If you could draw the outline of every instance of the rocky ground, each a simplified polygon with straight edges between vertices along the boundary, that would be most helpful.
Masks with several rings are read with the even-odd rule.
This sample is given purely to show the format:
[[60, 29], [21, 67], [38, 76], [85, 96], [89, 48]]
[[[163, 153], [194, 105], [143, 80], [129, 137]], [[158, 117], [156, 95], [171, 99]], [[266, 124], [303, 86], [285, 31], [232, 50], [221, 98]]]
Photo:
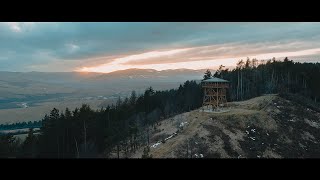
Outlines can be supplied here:
[[[150, 150], [149, 154], [154, 158], [255, 158], [320, 158], [320, 148], [319, 144], [320, 134], [320, 115], [319, 110], [288, 98], [283, 98], [277, 95], [265, 95], [245, 101], [229, 103], [227, 107], [224, 108], [224, 112], [219, 113], [211, 112], [204, 112], [199, 109], [181, 114], [163, 121], [155, 129], [150, 139]], [[134, 154], [129, 158], [141, 158], [143, 151], [143, 147]]]

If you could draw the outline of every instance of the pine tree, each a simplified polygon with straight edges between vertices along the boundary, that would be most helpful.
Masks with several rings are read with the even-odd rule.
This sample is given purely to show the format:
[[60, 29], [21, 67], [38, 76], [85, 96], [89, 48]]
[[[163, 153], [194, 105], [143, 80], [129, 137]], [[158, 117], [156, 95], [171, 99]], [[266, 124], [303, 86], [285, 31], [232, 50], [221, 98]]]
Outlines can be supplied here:
[[135, 105], [137, 99], [136, 92], [134, 91], [132, 91], [131, 94], [129, 101], [129, 102], [131, 106]]
[[203, 80], [206, 80], [211, 78], [212, 76], [211, 71], [208, 69], [207, 69], [203, 77]]
[[32, 158], [34, 158], [36, 155], [36, 150], [37, 146], [36, 148], [37, 140], [35, 134], [34, 136], [34, 132], [33, 128], [30, 128], [28, 134], [27, 138], [25, 140], [22, 145], [22, 147], [23, 157]]

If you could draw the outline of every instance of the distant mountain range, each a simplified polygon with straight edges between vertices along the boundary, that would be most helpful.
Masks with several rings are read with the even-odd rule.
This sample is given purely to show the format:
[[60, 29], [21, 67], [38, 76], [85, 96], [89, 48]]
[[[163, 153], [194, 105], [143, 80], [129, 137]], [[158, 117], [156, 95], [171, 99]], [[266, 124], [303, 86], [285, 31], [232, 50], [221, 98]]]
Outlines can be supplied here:
[[178, 81], [182, 79], [186, 80], [199, 79], [203, 76], [204, 71], [202, 70], [179, 69], [173, 70], [165, 70], [159, 71], [152, 69], [126, 69], [128, 70], [123, 70], [111, 72], [112, 73], [101, 74], [98, 76], [90, 78], [90, 80], [106, 80], [117, 79], [117, 80], [121, 79], [142, 80], [151, 79], [156, 81], [158, 80], [163, 81], [161, 80], [172, 81]]
[[127, 92], [134, 90], [141, 91], [150, 86], [160, 90], [178, 87], [180, 83], [182, 83], [188, 80], [201, 80], [205, 70], [200, 70], [182, 69], [158, 71], [153, 69], [128, 69], [107, 73], [79, 72], [10, 72], [0, 71], [0, 99], [15, 98], [25, 97], [27, 95], [37, 95], [60, 94], [69, 94], [83, 96], [81, 95], [99, 94], [108, 95], [116, 93]]
[[108, 73], [83, 72], [23, 72], [12, 72], [0, 71], [0, 81], [10, 81], [14, 82], [29, 81], [48, 82], [52, 83], [57, 82], [57, 83], [69, 81], [75, 82], [84, 81], [100, 80], [107, 79], [113, 79], [113, 78], [117, 79], [128, 78], [132, 79], [134, 77], [138, 79], [141, 78], [154, 78], [177, 77], [184, 77], [188, 76], [201, 78], [205, 71], [205, 70], [180, 69], [170, 70], [165, 70], [159, 71], [152, 69], [129, 69], [125, 70], [121, 70]]

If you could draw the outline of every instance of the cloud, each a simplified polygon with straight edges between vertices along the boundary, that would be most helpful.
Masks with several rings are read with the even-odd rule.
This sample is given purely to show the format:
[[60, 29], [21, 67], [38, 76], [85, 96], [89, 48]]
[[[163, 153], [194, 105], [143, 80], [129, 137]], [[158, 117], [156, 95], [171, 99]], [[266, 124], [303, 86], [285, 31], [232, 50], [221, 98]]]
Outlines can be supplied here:
[[286, 51], [299, 51], [316, 47], [320, 47], [320, 43], [316, 42], [315, 43], [311, 42], [306, 42], [300, 41], [302, 42], [274, 43], [276, 42], [256, 43], [232, 43], [226, 44], [205, 46], [193, 47], [184, 49], [184, 51], [178, 52], [170, 56], [162, 57], [164, 56], [158, 56], [154, 57], [132, 59], [122, 64], [131, 65], [156, 64], [162, 63], [179, 62], [186, 62], [207, 59], [236, 58], [246, 56], [253, 56], [261, 54], [272, 53], [280, 53]]
[[69, 53], [73, 53], [77, 51], [77, 49], [78, 51], [80, 47], [78, 45], [70, 43], [71, 44], [67, 44], [65, 45], [67, 49], [67, 50]]
[[[171, 23], [161, 22], [153, 23], [149, 22], [121, 23], [114, 22], [106, 23], [82, 23], [78, 22], [72, 23], [57, 23], [53, 22], [43, 23], [0, 23], [0, 70], [24, 71], [29, 70], [41, 71], [48, 68], [44, 68], [45, 65], [49, 66], [56, 66], [58, 70], [69, 71], [72, 65], [75, 70], [81, 66], [91, 67], [112, 62], [119, 58], [133, 56], [135, 59], [126, 60], [121, 65], [148, 65], [166, 63], [179, 63], [196, 61], [206, 59], [216, 59], [229, 58], [241, 56], [249, 56], [261, 53], [265, 53], [291, 51], [297, 51], [315, 48], [319, 47], [320, 37], [320, 23], [208, 23], [200, 22], [196, 23], [187, 22]], [[171, 54], [156, 54], [156, 53], [179, 49], [188, 49], [188, 50]], [[140, 58], [141, 53], [142, 55], [149, 58]], [[63, 62], [71, 66], [63, 66]], [[155, 55], [152, 57], [147, 57], [150, 55]], [[46, 52], [42, 54], [38, 52]], [[57, 67], [60, 63], [61, 67]]]
[[9, 26], [12, 31], [17, 32], [21, 32], [21, 27], [17, 24], [19, 23], [13, 22], [8, 23]]
[[14, 32], [22, 32], [23, 29], [24, 31], [24, 29], [29, 27], [35, 24], [34, 22], [8, 22], [4, 24], [7, 24], [10, 29]]
[[[290, 57], [288, 58], [297, 57], [301, 57], [320, 54], [320, 48], [307, 49], [303, 50], [287, 51], [277, 51], [273, 52], [266, 48], [263, 52], [260, 47], [252, 50], [255, 52], [247, 53], [240, 51], [238, 55], [231, 54], [233, 49], [236, 47], [230, 48], [217, 48], [221, 51], [227, 50], [226, 54], [229, 53], [232, 55], [224, 56], [222, 52], [220, 56], [215, 56], [211, 53], [216, 51], [216, 49], [211, 49], [210, 50], [211, 46], [207, 46], [205, 47], [198, 47], [182, 49], [178, 49], [154, 52], [154, 51], [135, 55], [131, 55], [119, 58], [115, 58], [107, 63], [96, 66], [88, 67], [84, 67], [77, 69], [78, 71], [93, 72], [103, 72], [108, 73], [117, 70], [122, 70], [131, 68], [154, 69], [158, 70], [173, 69], [187, 68], [188, 69], [196, 69], [215, 68], [222, 64], [228, 67], [234, 66], [238, 60], [242, 59], [246, 59], [248, 57], [252, 59], [253, 58], [264, 60], [270, 59], [274, 57], [279, 58]], [[167, 58], [164, 62], [159, 60], [159, 58]], [[276, 45], [270, 47], [272, 48], [279, 47]], [[137, 64], [136, 60], [140, 60]], [[256, 52], [256, 49], [261, 50]], [[291, 45], [297, 43], [292, 43]]]

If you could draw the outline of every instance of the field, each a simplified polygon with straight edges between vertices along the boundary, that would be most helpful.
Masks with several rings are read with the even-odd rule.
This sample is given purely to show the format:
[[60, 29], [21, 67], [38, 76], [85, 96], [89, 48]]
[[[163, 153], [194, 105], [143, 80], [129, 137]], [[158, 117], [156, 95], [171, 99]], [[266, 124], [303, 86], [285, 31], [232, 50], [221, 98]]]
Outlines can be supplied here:
[[115, 100], [95, 100], [97, 99], [89, 100], [84, 99], [82, 100], [66, 100], [58, 102], [54, 102], [47, 101], [49, 102], [38, 103], [34, 105], [36, 106], [25, 108], [1, 109], [0, 110], [0, 120], [1, 124], [20, 122], [35, 121], [41, 120], [45, 115], [45, 114], [49, 114], [52, 109], [55, 108], [64, 111], [67, 106], [70, 110], [74, 110], [77, 107], [81, 107], [82, 104], [86, 104], [90, 105], [91, 108], [96, 109], [101, 109], [100, 105], [103, 103], [104, 105], [107, 104], [111, 103]]

